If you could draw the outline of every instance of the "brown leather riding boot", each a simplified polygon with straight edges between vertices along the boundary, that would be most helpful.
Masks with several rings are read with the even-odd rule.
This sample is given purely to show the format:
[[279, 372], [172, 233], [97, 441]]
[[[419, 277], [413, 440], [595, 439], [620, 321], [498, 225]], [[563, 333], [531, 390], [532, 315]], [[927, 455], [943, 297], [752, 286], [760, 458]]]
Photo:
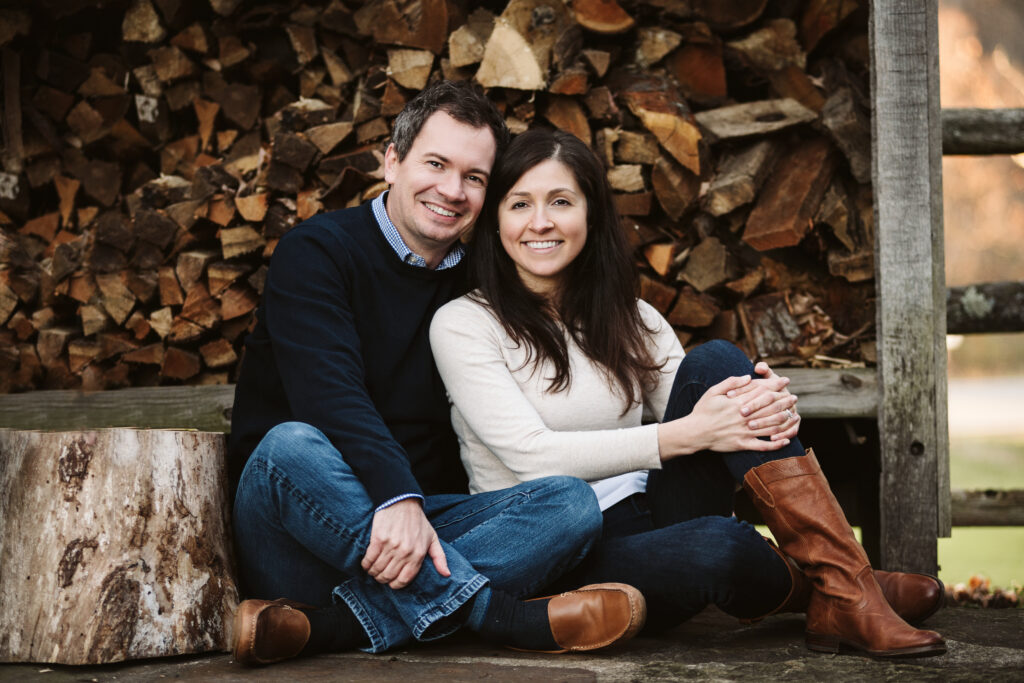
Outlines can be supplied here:
[[806, 575], [799, 567], [794, 560], [781, 551], [771, 539], [765, 537], [766, 541], [785, 563], [789, 571], [791, 580], [791, 590], [783, 601], [771, 611], [757, 617], [740, 619], [740, 622], [746, 624], [755, 623], [769, 616], [780, 613], [805, 613], [813, 590], [813, 585]]
[[785, 554], [796, 560], [815, 585], [807, 611], [806, 641], [809, 649], [837, 653], [843, 645], [881, 657], [938, 655], [946, 651], [945, 643], [938, 633], [913, 628], [896, 614], [885, 599], [862, 547], [857, 541], [812, 452], [806, 455], [772, 461], [751, 469], [745, 476], [743, 485]]
[[[944, 604], [945, 590], [943, 583], [936, 577], [924, 574], [874, 570], [873, 574], [881, 589], [886, 600], [899, 617], [910, 624], [919, 623], [931, 616]], [[792, 589], [782, 603], [772, 610], [758, 617], [739, 619], [743, 623], [754, 623], [768, 616], [780, 613], [805, 613], [809, 604], [813, 586], [810, 580], [794, 561], [779, 549], [772, 540], [766, 537], [765, 539], [776, 553], [787, 563], [792, 582]]]

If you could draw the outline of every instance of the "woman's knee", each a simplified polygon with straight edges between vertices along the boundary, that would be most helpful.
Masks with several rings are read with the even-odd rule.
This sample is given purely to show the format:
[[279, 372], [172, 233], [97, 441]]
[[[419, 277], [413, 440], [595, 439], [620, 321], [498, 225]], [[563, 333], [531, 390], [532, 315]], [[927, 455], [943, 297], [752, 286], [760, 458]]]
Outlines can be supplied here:
[[684, 358], [683, 363], [698, 364], [703, 367], [717, 370], [723, 378], [744, 375], [752, 375], [754, 366], [741, 349], [730, 342], [719, 339], [702, 344], [689, 351]]
[[764, 555], [763, 551], [768, 547], [767, 541], [752, 527], [732, 517], [707, 517], [702, 519], [708, 534], [715, 542], [708, 544], [704, 554], [705, 570], [725, 579], [729, 583], [743, 581], [763, 570], [760, 560]]

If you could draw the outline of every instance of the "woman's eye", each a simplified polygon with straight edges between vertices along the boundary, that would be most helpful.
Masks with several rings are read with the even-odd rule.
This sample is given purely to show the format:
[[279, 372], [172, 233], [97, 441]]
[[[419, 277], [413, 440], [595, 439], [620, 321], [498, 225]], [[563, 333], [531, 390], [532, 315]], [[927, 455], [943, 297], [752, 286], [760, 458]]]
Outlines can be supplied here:
[[517, 202], [512, 203], [509, 208], [512, 209], [517, 209], [522, 208], [526, 206], [526, 203], [521, 201], [517, 201]]

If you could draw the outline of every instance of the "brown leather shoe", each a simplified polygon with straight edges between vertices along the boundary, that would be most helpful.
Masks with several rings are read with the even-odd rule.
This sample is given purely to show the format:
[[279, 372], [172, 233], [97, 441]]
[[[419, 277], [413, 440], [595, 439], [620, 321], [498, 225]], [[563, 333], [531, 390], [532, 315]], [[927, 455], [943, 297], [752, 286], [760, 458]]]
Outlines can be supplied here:
[[272, 601], [253, 599], [243, 601], [238, 607], [234, 618], [233, 655], [236, 661], [245, 665], [260, 665], [273, 663], [297, 656], [306, 644], [310, 634], [310, 624], [305, 614], [297, 609], [305, 606], [300, 603], [282, 598]]
[[619, 583], [601, 583], [589, 585], [548, 598], [536, 598], [536, 600], [548, 599], [548, 615], [550, 626], [555, 642], [562, 649], [546, 651], [552, 653], [577, 652], [595, 650], [628, 640], [636, 635], [643, 626], [646, 619], [646, 604], [642, 593], [631, 586]]
[[837, 653], [843, 646], [857, 649], [879, 657], [921, 656], [943, 654], [946, 650], [945, 642], [938, 633], [913, 628], [897, 615], [886, 600], [869, 564], [866, 554], [856, 539], [812, 452], [805, 455], [772, 461], [750, 469], [744, 477], [743, 486], [773, 533], [782, 551], [797, 561], [815, 585], [807, 610], [806, 641], [809, 649]]

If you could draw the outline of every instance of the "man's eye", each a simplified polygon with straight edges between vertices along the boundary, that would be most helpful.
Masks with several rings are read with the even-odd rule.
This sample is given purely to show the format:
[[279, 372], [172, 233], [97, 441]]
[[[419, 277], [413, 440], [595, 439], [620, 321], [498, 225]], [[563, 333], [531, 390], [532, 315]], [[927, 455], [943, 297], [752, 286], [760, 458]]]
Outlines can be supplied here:
[[474, 175], [467, 176], [467, 178], [470, 182], [481, 185], [485, 185], [486, 183], [482, 177]]
[[440, 162], [433, 160], [429, 160], [427, 163], [433, 167], [436, 168], [441, 168], [442, 166]]

